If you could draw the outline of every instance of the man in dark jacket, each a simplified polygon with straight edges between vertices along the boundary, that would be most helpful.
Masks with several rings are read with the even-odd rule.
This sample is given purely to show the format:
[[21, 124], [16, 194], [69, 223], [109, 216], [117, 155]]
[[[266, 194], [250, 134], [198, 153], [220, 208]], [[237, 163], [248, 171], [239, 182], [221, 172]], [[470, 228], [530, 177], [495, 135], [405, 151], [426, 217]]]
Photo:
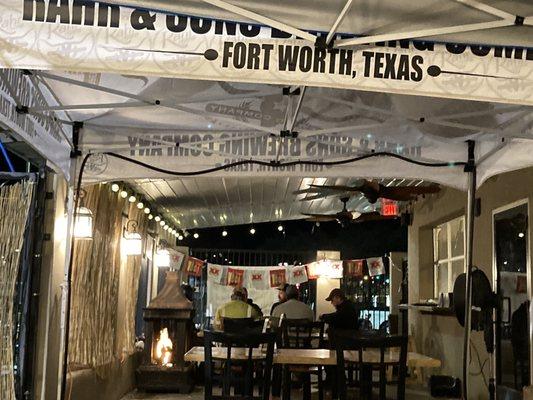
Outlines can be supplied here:
[[335, 312], [328, 314], [324, 314], [320, 316], [321, 320], [328, 324], [330, 328], [337, 329], [352, 329], [356, 330], [358, 326], [359, 314], [359, 309], [351, 301], [347, 299], [344, 293], [341, 289], [335, 288], [330, 293], [326, 300], [331, 302], [332, 305], [336, 308]]

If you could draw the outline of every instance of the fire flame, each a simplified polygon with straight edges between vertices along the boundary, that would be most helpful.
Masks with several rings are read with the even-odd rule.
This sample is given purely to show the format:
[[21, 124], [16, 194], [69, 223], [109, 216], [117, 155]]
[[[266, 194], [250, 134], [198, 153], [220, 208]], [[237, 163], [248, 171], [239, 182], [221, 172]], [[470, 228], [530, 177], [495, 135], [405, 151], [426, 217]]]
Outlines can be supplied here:
[[163, 366], [171, 367], [173, 365], [169, 362], [171, 361], [173, 345], [169, 337], [168, 330], [169, 329], [165, 328], [160, 331], [160, 337], [156, 344], [155, 354], [158, 361], [160, 361]]

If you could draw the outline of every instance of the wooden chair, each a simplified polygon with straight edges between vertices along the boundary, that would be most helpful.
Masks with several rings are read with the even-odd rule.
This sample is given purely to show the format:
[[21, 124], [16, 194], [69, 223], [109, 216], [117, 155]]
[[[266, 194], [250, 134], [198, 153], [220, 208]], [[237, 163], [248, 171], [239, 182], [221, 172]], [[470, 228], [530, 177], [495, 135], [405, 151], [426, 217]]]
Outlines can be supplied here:
[[[226, 400], [230, 399], [241, 400], [269, 400], [270, 394], [271, 376], [274, 348], [277, 333], [248, 333], [240, 334], [210, 331], [205, 331], [204, 336], [205, 366], [205, 400]], [[226, 348], [225, 357], [213, 357], [214, 343]], [[222, 383], [222, 393], [218, 395], [213, 395], [213, 383]], [[222, 362], [221, 374], [216, 373], [215, 362]], [[259, 396], [254, 396], [254, 384], [258, 384], [259, 390]], [[237, 372], [235, 366], [240, 367]], [[234, 355], [237, 351], [239, 356]]]
[[[379, 400], [386, 400], [386, 389], [387, 383], [392, 383], [387, 377], [387, 367], [398, 367], [398, 375], [396, 383], [397, 387], [397, 400], [405, 400], [405, 382], [407, 367], [407, 348], [408, 338], [404, 336], [364, 337], [348, 332], [333, 332], [333, 345], [335, 346], [337, 361], [339, 400], [347, 400], [347, 392], [346, 377], [344, 371], [351, 365], [355, 364], [360, 372], [359, 380], [360, 388], [360, 397], [363, 399], [371, 399], [372, 395], [372, 374], [374, 369], [379, 370]], [[372, 363], [365, 361], [364, 352], [372, 349], [377, 350], [379, 357], [378, 361], [373, 360]], [[395, 348], [399, 349], [397, 360], [387, 360], [388, 356], [387, 352]], [[345, 356], [345, 351], [351, 351], [355, 359], [346, 360]]]
[[[312, 336], [314, 332], [319, 332], [318, 343], [314, 348], [322, 348], [324, 343], [324, 322], [313, 322], [306, 319], [283, 319], [279, 328], [278, 345], [279, 348], [295, 349], [309, 349], [313, 348], [313, 342], [316, 341], [316, 336]], [[317, 375], [318, 380], [319, 400], [323, 400], [323, 391], [324, 393], [322, 374], [323, 376], [323, 366], [297, 366], [285, 365], [283, 368], [283, 399], [286, 400], [290, 399], [291, 379], [293, 373], [297, 373], [304, 377], [304, 385], [303, 400], [309, 400], [311, 397], [311, 375]]]
[[231, 318], [224, 317], [222, 320], [223, 331], [227, 333], [236, 333], [241, 334], [251, 332], [260, 333], [262, 329], [263, 325], [263, 321], [250, 318]]

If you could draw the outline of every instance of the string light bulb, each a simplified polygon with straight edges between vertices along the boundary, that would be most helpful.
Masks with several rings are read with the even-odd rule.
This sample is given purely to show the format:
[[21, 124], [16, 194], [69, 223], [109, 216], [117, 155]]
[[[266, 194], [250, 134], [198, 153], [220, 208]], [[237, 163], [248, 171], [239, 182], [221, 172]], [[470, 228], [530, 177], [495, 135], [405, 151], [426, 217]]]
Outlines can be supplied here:
[[161, 217], [160, 216], [156, 216], [155, 219], [156, 223], [157, 222], [161, 221]]
[[149, 214], [148, 217], [149, 220], [152, 220], [154, 218], [152, 214]]
[[136, 201], [136, 197], [133, 195], [131, 195], [128, 200], [130, 203], [134, 203]]
[[120, 193], [121, 198], [125, 199], [126, 198], [128, 197], [128, 192], [124, 190], [123, 189]]
[[144, 213], [146, 214], [150, 214], [150, 210], [151, 212], [150, 208], [146, 207], [144, 209]]
[[255, 228], [252, 227], [249, 232], [250, 232], [250, 234], [254, 235], [256, 232]]
[[194, 233], [193, 236], [196, 240], [197, 239], [199, 238], [199, 234], [198, 233]]
[[163, 220], [160, 220], [160, 226], [165, 226], [166, 224], [167, 223]]
[[144, 208], [144, 204], [141, 202], [140, 201], [137, 205], [138, 210], [139, 209], [143, 209]]
[[277, 228], [279, 232], [282, 232], [284, 228], [283, 225], [280, 224]]
[[111, 188], [112, 192], [116, 192], [115, 193], [119, 191], [120, 189], [119, 185], [115, 183], [111, 185]]
[[228, 235], [228, 232], [225, 230], [222, 231], [222, 236], [225, 237]]

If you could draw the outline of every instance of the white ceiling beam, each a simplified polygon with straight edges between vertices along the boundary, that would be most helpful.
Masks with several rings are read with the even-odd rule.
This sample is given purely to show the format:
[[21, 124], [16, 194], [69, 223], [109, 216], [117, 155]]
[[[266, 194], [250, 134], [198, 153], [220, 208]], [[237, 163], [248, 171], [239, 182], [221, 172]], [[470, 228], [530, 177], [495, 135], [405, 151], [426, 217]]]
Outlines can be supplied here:
[[503, 19], [503, 20], [468, 24], [439, 28], [434, 28], [418, 30], [407, 32], [402, 32], [383, 34], [363, 37], [350, 39], [341, 39], [335, 42], [336, 46], [342, 47], [362, 45], [396, 40], [421, 38], [451, 34], [476, 31], [510, 26], [514, 26], [514, 20]]
[[344, 19], [347, 13], [350, 9], [352, 5], [353, 1], [354, 0], [347, 0], [344, 7], [343, 8], [332, 26], [326, 38], [326, 45], [328, 45], [331, 41], [336, 33], [337, 30], [339, 26]]
[[316, 36], [287, 24], [277, 21], [252, 11], [242, 8], [221, 0], [201, 0], [204, 2], [249, 19], [294, 35], [296, 36], [314, 43], [316, 40]]

